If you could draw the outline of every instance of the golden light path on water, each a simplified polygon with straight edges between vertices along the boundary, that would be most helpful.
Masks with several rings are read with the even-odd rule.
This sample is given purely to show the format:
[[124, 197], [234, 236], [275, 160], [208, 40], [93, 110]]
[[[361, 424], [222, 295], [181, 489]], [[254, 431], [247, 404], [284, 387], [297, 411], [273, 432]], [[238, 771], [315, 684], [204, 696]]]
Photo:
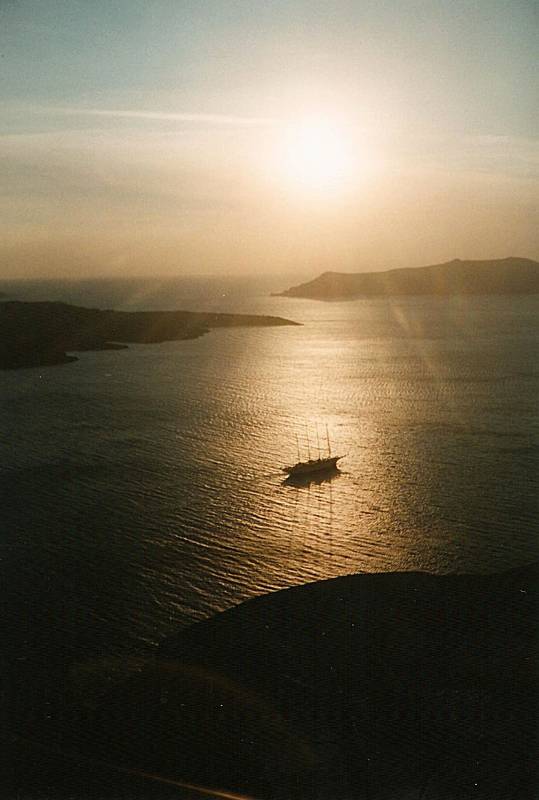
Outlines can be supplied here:
[[[383, 520], [402, 504], [402, 498], [393, 498], [396, 488], [387, 467], [389, 444], [381, 441], [381, 432], [368, 409], [373, 399], [356, 387], [342, 391], [350, 361], [376, 359], [372, 341], [350, 343], [347, 358], [340, 342], [314, 341], [307, 350], [301, 335], [289, 337], [286, 352], [279, 357], [273, 375], [271, 404], [279, 409], [280, 426], [266, 424], [251, 434], [255, 452], [259, 453], [268, 486], [264, 494], [270, 501], [267, 508], [261, 508], [259, 494], [245, 496], [253, 501], [252, 515], [259, 523], [262, 535], [267, 517], [273, 519], [271, 536], [256, 537], [256, 548], [272, 570], [278, 585], [289, 570], [296, 573], [301, 582], [341, 574], [363, 568], [372, 572], [407, 567], [415, 540], [408, 534], [398, 541], [384, 532]], [[340, 473], [330, 480], [322, 478], [300, 486], [283, 483], [281, 474], [275, 472], [283, 463], [295, 463], [298, 437], [301, 458], [318, 455], [318, 440], [323, 454], [326, 450], [326, 426], [333, 454], [343, 454]], [[387, 519], [388, 528], [395, 529], [395, 519]]]

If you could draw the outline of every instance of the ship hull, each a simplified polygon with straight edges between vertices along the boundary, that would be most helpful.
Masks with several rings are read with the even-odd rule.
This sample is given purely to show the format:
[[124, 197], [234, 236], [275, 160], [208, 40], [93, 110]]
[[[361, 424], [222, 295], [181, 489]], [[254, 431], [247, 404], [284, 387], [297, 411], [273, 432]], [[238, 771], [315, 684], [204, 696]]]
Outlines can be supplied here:
[[306, 462], [301, 462], [289, 467], [287, 467], [283, 470], [290, 476], [302, 476], [317, 473], [330, 471], [336, 469], [339, 456], [335, 456], [327, 458], [313, 460]]

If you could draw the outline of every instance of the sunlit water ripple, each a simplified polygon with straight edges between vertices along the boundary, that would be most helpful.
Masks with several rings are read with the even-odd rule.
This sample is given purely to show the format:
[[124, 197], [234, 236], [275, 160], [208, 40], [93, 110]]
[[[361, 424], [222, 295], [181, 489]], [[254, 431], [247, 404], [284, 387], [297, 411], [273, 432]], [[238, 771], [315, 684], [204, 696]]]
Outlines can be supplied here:
[[[17, 296], [61, 298], [87, 305], [148, 308], [205, 308], [281, 315], [303, 322], [303, 327], [217, 330], [198, 340], [83, 354], [75, 365], [0, 373], [2, 449], [2, 567], [10, 613], [73, 639], [74, 646], [117, 651], [143, 641], [152, 645], [181, 626], [256, 595], [287, 586], [358, 571], [423, 570], [438, 572], [488, 571], [522, 564], [537, 558], [538, 395], [536, 297], [373, 300], [331, 304], [268, 297], [267, 285], [178, 281], [161, 286], [151, 282], [33, 285], [8, 287]], [[336, 479], [299, 487], [282, 484], [281, 466], [297, 459], [296, 434], [305, 453], [307, 431], [313, 452], [317, 449], [316, 428], [324, 445], [327, 424], [335, 452], [347, 453]]]

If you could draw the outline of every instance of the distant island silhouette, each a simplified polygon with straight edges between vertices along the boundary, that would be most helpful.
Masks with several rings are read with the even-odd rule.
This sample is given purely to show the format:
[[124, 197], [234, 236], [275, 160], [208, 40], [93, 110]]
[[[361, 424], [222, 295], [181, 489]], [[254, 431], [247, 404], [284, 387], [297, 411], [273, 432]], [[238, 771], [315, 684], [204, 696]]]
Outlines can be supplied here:
[[142, 311], [132, 312], [91, 309], [58, 302], [39, 302], [5, 301], [0, 303], [0, 369], [10, 369], [61, 364], [77, 361], [76, 357], [67, 353], [75, 351], [94, 351], [126, 348], [126, 343], [155, 343], [198, 338], [214, 328], [243, 326], [252, 327], [295, 325], [301, 324], [279, 317], [224, 313], [207, 313], [183, 311]]
[[290, 288], [278, 294], [278, 296], [325, 300], [339, 300], [373, 296], [416, 295], [453, 295], [498, 294], [502, 295], [539, 293], [539, 262], [526, 258], [510, 257], [496, 260], [455, 260], [440, 264], [415, 268], [395, 269], [389, 271], [356, 273], [326, 272], [311, 281]]

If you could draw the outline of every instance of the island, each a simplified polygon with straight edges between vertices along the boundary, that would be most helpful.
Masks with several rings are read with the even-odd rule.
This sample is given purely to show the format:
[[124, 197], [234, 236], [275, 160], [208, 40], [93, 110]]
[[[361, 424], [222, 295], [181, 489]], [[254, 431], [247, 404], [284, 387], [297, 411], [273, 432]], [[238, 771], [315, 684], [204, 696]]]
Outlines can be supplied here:
[[288, 289], [276, 296], [323, 300], [342, 300], [376, 296], [436, 295], [440, 296], [492, 294], [502, 295], [539, 293], [539, 262], [527, 258], [510, 257], [496, 260], [473, 260], [462, 261], [458, 259], [445, 263], [427, 266], [376, 272], [347, 273], [337, 272], [326, 272], [313, 280]]
[[39, 302], [3, 301], [0, 305], [0, 369], [10, 369], [63, 364], [78, 360], [69, 352], [124, 349], [127, 343], [156, 343], [198, 338], [214, 328], [245, 326], [250, 327], [286, 326], [301, 324], [280, 317], [225, 313], [210, 313], [183, 311], [140, 311], [132, 312], [94, 309], [81, 307], [59, 302]]

